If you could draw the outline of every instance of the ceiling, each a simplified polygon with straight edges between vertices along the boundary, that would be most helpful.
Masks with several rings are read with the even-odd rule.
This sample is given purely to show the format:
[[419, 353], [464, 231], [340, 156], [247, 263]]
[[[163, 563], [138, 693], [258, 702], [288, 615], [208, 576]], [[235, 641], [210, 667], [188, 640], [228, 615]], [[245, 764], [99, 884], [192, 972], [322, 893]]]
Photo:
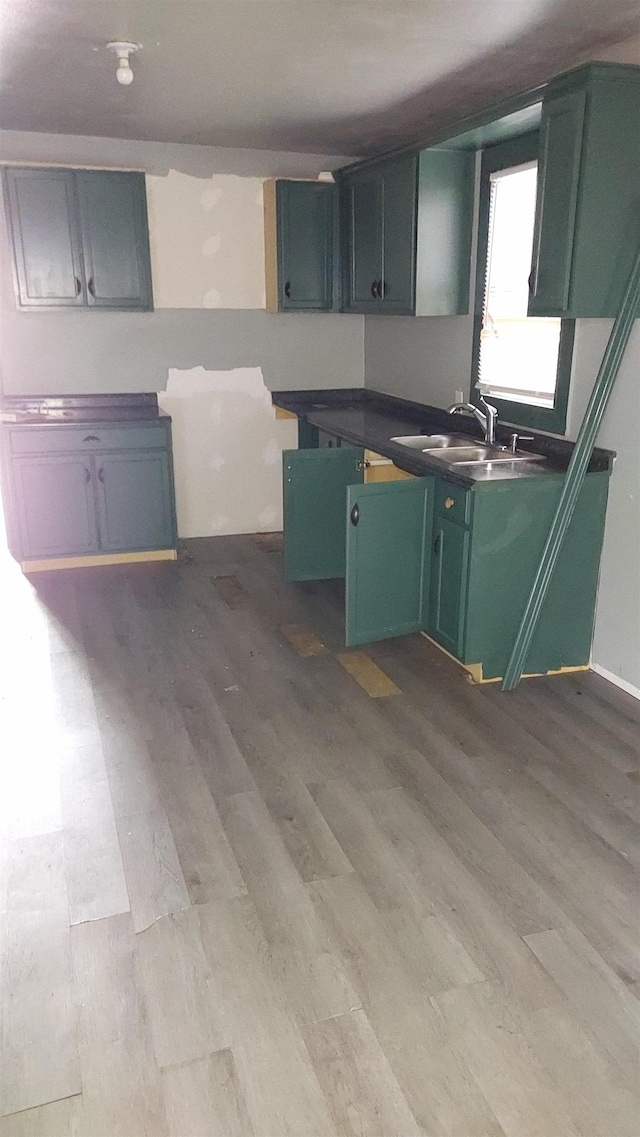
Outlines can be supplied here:
[[[640, 33], [639, 0], [0, 0], [0, 127], [6, 129], [335, 154], [365, 154], [418, 138], [432, 121], [448, 121], [507, 94], [534, 85], [582, 59], [600, 55], [605, 46]], [[135, 82], [127, 89], [115, 82], [115, 60], [104, 44], [113, 39], [133, 40], [143, 46], [133, 61]]]

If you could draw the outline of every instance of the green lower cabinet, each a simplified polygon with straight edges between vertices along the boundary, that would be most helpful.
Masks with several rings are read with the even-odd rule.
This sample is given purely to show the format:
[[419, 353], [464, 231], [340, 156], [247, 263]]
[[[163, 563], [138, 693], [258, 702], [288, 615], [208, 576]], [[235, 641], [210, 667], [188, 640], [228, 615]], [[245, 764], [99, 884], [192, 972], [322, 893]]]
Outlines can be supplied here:
[[[479, 487], [474, 490], [473, 524], [466, 605], [467, 615], [462, 661], [469, 664], [482, 664], [483, 679], [503, 677], [561, 491], [562, 477], [534, 478]], [[608, 472], [587, 474], [549, 589], [524, 671], [531, 674], [585, 665], [589, 662], [608, 488]]]
[[[345, 577], [345, 640], [348, 647], [423, 630], [468, 669], [476, 681], [503, 677], [562, 488], [563, 476], [550, 474], [463, 487], [433, 476], [363, 485], [362, 449], [321, 447], [284, 452], [284, 561], [287, 581]], [[589, 665], [599, 567], [603, 537], [609, 473], [588, 473], [557, 565], [525, 667], [525, 673], [540, 673]]]
[[417, 478], [409, 480], [349, 487], [347, 493], [346, 580], [346, 606], [345, 639], [349, 646], [419, 631], [425, 626], [430, 572], [429, 553], [433, 506], [433, 478]]
[[108, 454], [93, 457], [101, 551], [110, 552], [170, 548], [175, 544], [169, 457], [165, 451], [139, 452], [134, 451]]
[[38, 426], [9, 424], [2, 429], [8, 532], [11, 551], [20, 561], [41, 560], [97, 554], [137, 552], [175, 548], [176, 527], [169, 423], [154, 426]]
[[13, 460], [13, 492], [18, 533], [23, 557], [27, 558], [90, 554], [100, 551], [95, 513], [90, 455], [71, 454], [18, 457]]
[[464, 650], [464, 637], [466, 614], [467, 583], [469, 567], [470, 534], [467, 528], [445, 517], [437, 516], [434, 521], [431, 566], [431, 585], [428, 628], [429, 634], [459, 659]]
[[344, 577], [346, 561], [345, 534], [345, 515], [347, 486], [363, 482], [363, 450], [351, 447], [330, 448], [318, 447], [283, 452], [284, 569], [286, 580], [295, 581]]

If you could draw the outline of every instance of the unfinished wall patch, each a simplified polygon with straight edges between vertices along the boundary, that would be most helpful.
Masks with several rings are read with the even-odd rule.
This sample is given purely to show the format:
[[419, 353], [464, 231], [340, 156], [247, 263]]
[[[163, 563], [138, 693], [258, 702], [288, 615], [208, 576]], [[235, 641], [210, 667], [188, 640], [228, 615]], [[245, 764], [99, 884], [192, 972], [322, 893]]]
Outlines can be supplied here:
[[240, 177], [233, 175], [214, 175], [204, 186], [201, 178], [170, 170], [168, 176], [146, 175], [155, 308], [226, 308], [251, 309], [264, 307], [264, 275], [262, 179]]
[[186, 370], [170, 369], [165, 391], [159, 394], [160, 405], [172, 416], [178, 528], [180, 538], [270, 531], [282, 528], [282, 489], [280, 456], [283, 449], [297, 446], [297, 423], [293, 420], [278, 420], [260, 367], [240, 368], [227, 371], [207, 371], [202, 366]]

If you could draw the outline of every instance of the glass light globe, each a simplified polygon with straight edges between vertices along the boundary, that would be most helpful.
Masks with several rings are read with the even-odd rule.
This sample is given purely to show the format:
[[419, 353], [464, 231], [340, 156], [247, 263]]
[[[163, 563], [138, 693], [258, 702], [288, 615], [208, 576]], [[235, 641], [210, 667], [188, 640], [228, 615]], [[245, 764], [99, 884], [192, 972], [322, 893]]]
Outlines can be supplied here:
[[116, 77], [119, 84], [127, 86], [133, 82], [133, 72], [129, 65], [128, 61], [122, 61], [116, 71]]

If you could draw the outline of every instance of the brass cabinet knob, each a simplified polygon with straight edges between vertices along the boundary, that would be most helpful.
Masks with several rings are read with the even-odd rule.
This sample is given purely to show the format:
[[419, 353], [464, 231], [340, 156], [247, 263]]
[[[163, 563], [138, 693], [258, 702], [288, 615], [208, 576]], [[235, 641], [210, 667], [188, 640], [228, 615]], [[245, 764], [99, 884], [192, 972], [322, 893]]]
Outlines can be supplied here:
[[451, 498], [452, 497], [447, 497], [445, 500], [444, 504], [446, 509], [448, 509], [452, 508], [455, 504], [455, 499]]

